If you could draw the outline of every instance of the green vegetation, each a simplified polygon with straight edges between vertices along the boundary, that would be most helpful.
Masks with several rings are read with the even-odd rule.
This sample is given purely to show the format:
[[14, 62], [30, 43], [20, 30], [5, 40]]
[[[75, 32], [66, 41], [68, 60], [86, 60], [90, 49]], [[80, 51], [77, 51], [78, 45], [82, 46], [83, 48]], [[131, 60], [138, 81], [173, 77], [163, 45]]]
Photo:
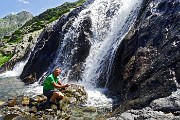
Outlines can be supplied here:
[[6, 42], [11, 43], [17, 43], [23, 39], [23, 35], [12, 35], [11, 38]]
[[[18, 43], [23, 37], [23, 35], [21, 31], [20, 30], [16, 30], [12, 35], [8, 41], [6, 42], [11, 43]], [[5, 38], [5, 37], [4, 36], [4, 38]]]
[[1, 54], [0, 55], [0, 67], [12, 58], [12, 55], [4, 56]]
[[27, 33], [42, 29], [44, 26], [45, 28], [45, 25], [54, 21], [58, 19], [64, 14], [68, 12], [73, 8], [75, 8], [81, 5], [85, 2], [87, 1], [85, 0], [78, 0], [80, 1], [70, 3], [68, 2], [67, 2], [62, 5], [55, 8], [49, 9], [44, 12], [38, 16], [35, 17], [31, 20], [26, 23], [22, 28], [27, 28], [27, 27], [29, 28], [28, 26], [32, 26], [30, 28], [27, 32], [26, 30], [26, 34]]
[[18, 30], [14, 32], [12, 36], [8, 41], [10, 43], [15, 43], [19, 42], [22, 38], [23, 35], [28, 33], [33, 32], [37, 30], [39, 30], [45, 27], [47, 24], [52, 22], [58, 19], [64, 14], [68, 12], [72, 9], [77, 7], [81, 5], [88, 0], [78, 0], [77, 2], [73, 2], [71, 3], [67, 2], [62, 5], [55, 8], [49, 9], [44, 12], [38, 16], [35, 17], [29, 21], [24, 24], [26, 25], [24, 25]]
[[[49, 9], [44, 12], [38, 16], [37, 16], [33, 18], [29, 21], [25, 23], [22, 27], [17, 30], [10, 36], [6, 35], [5, 37], [4, 34], [6, 33], [2, 33], [2, 36], [4, 36], [4, 38], [0, 39], [0, 41], [2, 40], [4, 42], [10, 44], [15, 44], [21, 41], [24, 35], [25, 34], [39, 30], [45, 27], [47, 24], [52, 22], [58, 19], [64, 14], [68, 12], [72, 9], [77, 7], [81, 5], [88, 0], [79, 0], [76, 2], [69, 3], [67, 2], [60, 6], [55, 8]], [[5, 63], [10, 60], [13, 56], [14, 55], [2, 55], [0, 51], [0, 67]], [[11, 28], [0, 28], [0, 31], [5, 31], [5, 32], [13, 29], [14, 31], [16, 27], [17, 26], [11, 26]], [[33, 39], [31, 35], [29, 38], [29, 42], [30, 41]], [[2, 49], [7, 47], [5, 46], [4, 46], [0, 48]], [[0, 19], [1, 22], [3, 20], [1, 19]]]
[[16, 30], [18, 26], [16, 25], [14, 25], [10, 27], [1, 28], [0, 26], [0, 38], [2, 38], [2, 36], [6, 36], [7, 34], [8, 33], [9, 33], [15, 30], [15, 28]]

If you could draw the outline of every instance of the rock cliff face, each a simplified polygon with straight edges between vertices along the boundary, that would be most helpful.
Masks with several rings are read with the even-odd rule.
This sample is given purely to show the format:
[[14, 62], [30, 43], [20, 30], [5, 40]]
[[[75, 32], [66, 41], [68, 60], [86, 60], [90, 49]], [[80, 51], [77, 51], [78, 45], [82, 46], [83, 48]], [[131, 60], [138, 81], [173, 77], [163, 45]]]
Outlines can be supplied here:
[[155, 0], [149, 0], [143, 2], [143, 7], [140, 12], [137, 21], [134, 26], [126, 36], [119, 47], [117, 51], [116, 56], [113, 67], [113, 72], [111, 75], [111, 80], [108, 86], [109, 90], [115, 92], [119, 92], [121, 99], [121, 103], [120, 107], [116, 109], [116, 112], [121, 112], [128, 109], [133, 108], [141, 108], [149, 104], [153, 100], [161, 97], [170, 95], [172, 91], [176, 91], [176, 84], [180, 82], [180, 78], [179, 74], [180, 68], [180, 20], [180, 4], [179, 0]]
[[15, 31], [22, 26], [28, 21], [33, 18], [33, 15], [28, 12], [24, 11], [21, 12], [15, 15], [12, 15], [12, 14], [5, 17], [1, 19], [0, 20], [0, 38], [2, 38], [4, 36], [9, 36]]
[[17, 63], [23, 61], [25, 61], [28, 57], [31, 51], [34, 47], [36, 43], [38, 38], [40, 35], [42, 31], [43, 30], [37, 30], [39, 31], [35, 31], [28, 34], [24, 35], [22, 39], [19, 43], [15, 44], [12, 44], [4, 43], [3, 50], [2, 48], [0, 52], [4, 54], [2, 55], [6, 55], [13, 54], [12, 58], [10, 60], [0, 67], [0, 72], [3, 72], [7, 70], [12, 70], [13, 68], [16, 64]]

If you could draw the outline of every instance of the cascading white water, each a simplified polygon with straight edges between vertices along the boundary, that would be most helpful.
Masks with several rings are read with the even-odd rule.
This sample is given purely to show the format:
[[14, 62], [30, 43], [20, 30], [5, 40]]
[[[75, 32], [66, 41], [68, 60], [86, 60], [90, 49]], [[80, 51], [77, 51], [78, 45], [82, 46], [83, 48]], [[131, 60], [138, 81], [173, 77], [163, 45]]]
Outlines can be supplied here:
[[109, 76], [108, 76], [111, 68], [111, 64], [113, 61], [113, 59], [115, 52], [121, 41], [125, 35], [131, 27], [135, 21], [137, 16], [137, 13], [140, 7], [141, 1], [142, 0], [97, 0], [92, 4], [90, 5], [88, 9], [85, 10], [80, 13], [80, 16], [89, 11], [91, 11], [89, 15], [92, 20], [92, 26], [93, 38], [91, 38], [91, 44], [92, 44], [89, 55], [86, 60], [84, 64], [85, 68], [84, 72], [82, 76], [83, 82], [82, 80], [84, 86], [86, 86], [87, 90], [90, 95], [89, 97], [88, 104], [92, 105], [101, 106], [105, 106], [109, 107], [110, 99], [107, 99], [96, 87], [96, 91], [94, 88], [96, 85], [98, 80], [102, 73], [106, 77], [102, 78], [106, 80], [103, 81], [107, 81]]
[[97, 80], [100, 76], [103, 71], [105, 70], [107, 71], [105, 75], [107, 80], [108, 78], [108, 71], [111, 66], [109, 65], [112, 61], [114, 53], [119, 45], [123, 37], [128, 31], [133, 24], [136, 19], [137, 15], [137, 11], [138, 11], [140, 6], [141, 0], [97, 0], [99, 1], [95, 1], [86, 11], [90, 10], [91, 12], [90, 16], [92, 20], [93, 25], [92, 26], [93, 35], [94, 35], [91, 42], [92, 44], [89, 56], [86, 60], [85, 66], [85, 70], [83, 76], [83, 81], [87, 82], [88, 81], [96, 85]]
[[[121, 41], [133, 24], [135, 22], [139, 8], [140, 8], [141, 0], [95, 0], [92, 4], [88, 5], [87, 8], [80, 12], [77, 18], [73, 23], [73, 24], [69, 30], [65, 35], [63, 41], [59, 47], [56, 58], [53, 65], [58, 65], [65, 71], [69, 71], [69, 66], [71, 66], [72, 56], [74, 52], [77, 48], [71, 44], [75, 44], [77, 36], [79, 35], [79, 28], [83, 20], [87, 17], [92, 20], [92, 26], [91, 30], [93, 35], [93, 37], [89, 39], [91, 43], [91, 47], [90, 52], [84, 64], [84, 70], [82, 76], [82, 81], [78, 84], [85, 86], [89, 96], [88, 105], [102, 106], [105, 107], [105, 106], [110, 107], [111, 99], [106, 98], [104, 94], [101, 92], [105, 90], [95, 88], [99, 78], [102, 74], [106, 77], [102, 78], [106, 80], [103, 81], [108, 81], [108, 73], [110, 72], [111, 64], [113, 61], [114, 54]], [[66, 77], [68, 78], [68, 72], [67, 72]], [[65, 28], [66, 24], [62, 27]], [[65, 50], [70, 49], [72, 50]]]
[[13, 70], [9, 71], [7, 71], [4, 73], [0, 74], [0, 78], [14, 77], [19, 76], [22, 72], [24, 67], [28, 60], [24, 61], [18, 63], [14, 66]]

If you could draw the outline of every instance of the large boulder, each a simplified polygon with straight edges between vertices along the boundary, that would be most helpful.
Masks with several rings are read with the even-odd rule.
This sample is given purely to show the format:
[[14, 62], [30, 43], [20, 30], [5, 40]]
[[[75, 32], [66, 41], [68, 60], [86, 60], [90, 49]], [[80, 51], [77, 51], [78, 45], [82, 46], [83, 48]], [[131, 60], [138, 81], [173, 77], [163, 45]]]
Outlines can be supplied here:
[[139, 110], [132, 110], [132, 109], [125, 112], [120, 115], [119, 117], [113, 118], [111, 120], [115, 119], [124, 120], [146, 120], [150, 119], [151, 120], [169, 120], [180, 119], [180, 116], [175, 116], [174, 114], [170, 113], [164, 113], [160, 111], [153, 111], [151, 108], [147, 107], [146, 108]]
[[[22, 118], [27, 119], [25, 118], [38, 119], [42, 118], [45, 119], [51, 117], [54, 119], [57, 117], [59, 117], [65, 119], [73, 116], [72, 112], [74, 111], [75, 112], [78, 106], [81, 106], [86, 103], [87, 99], [87, 93], [84, 88], [83, 86], [78, 85], [74, 84], [70, 84], [70, 86], [66, 89], [61, 91], [65, 96], [61, 101], [60, 99], [59, 104], [57, 100], [56, 103], [58, 104], [54, 104], [49, 107], [47, 107], [48, 102], [46, 102], [47, 98], [44, 95], [28, 96], [21, 95], [14, 98], [12, 98], [5, 102], [1, 102], [0, 100], [0, 108], [1, 106], [0, 113], [0, 118], [4, 118], [18, 119]], [[95, 112], [97, 112], [97, 108], [93, 107], [85, 107], [80, 109], [82, 110], [80, 111], [89, 112], [90, 115]], [[60, 104], [60, 107], [57, 106]], [[71, 114], [71, 116], [70, 116], [70, 112]]]
[[173, 94], [167, 97], [157, 99], [152, 101], [148, 106], [142, 109], [131, 109], [124, 112], [116, 116], [111, 118], [112, 120], [115, 119], [120, 119], [125, 120], [123, 119], [133, 120], [137, 119], [137, 120], [141, 119], [140, 120], [150, 119], [153, 120], [162, 119], [169, 120], [180, 119], [180, 103], [179, 92], [179, 88], [177, 91], [172, 93]]
[[179, 112], [180, 108], [180, 103], [179, 92], [179, 88], [178, 91], [174, 92], [171, 96], [163, 98], [160, 98], [152, 101], [149, 106], [155, 111], [161, 111], [167, 113], [171, 112], [172, 113], [176, 114], [177, 112], [180, 116], [180, 110]]

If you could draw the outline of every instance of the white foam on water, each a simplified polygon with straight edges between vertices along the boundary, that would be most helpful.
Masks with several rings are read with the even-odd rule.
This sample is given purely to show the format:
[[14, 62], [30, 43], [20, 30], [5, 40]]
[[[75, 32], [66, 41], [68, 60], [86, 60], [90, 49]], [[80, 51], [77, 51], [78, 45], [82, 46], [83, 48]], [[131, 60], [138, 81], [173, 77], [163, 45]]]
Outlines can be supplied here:
[[27, 62], [27, 61], [28, 60], [17, 63], [14, 67], [12, 71], [7, 71], [1, 74], [0, 73], [0, 78], [14, 77], [19, 76], [22, 72], [24, 67]]
[[98, 88], [92, 90], [88, 90], [87, 88], [88, 98], [87, 103], [84, 105], [89, 106], [93, 106], [107, 108], [111, 108], [112, 106], [112, 99], [111, 98], [107, 98], [107, 95], [106, 97], [104, 93], [103, 95], [103, 91], [105, 90], [101, 89], [96, 89]]
[[35, 97], [33, 96], [40, 95], [43, 93], [43, 86], [41, 86], [38, 82], [34, 82], [36, 83], [26, 86], [26, 88], [24, 90], [24, 94], [30, 96]]

